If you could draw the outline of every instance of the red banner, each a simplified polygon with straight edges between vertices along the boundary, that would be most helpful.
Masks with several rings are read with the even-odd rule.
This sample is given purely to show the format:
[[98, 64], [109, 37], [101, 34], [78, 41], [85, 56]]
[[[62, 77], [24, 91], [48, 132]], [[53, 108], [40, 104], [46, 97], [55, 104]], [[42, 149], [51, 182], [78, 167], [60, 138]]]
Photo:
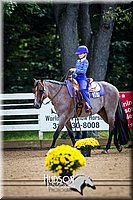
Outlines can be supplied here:
[[119, 92], [121, 101], [122, 101], [123, 105], [124, 108], [127, 116], [128, 123], [130, 130], [133, 130], [133, 92]]

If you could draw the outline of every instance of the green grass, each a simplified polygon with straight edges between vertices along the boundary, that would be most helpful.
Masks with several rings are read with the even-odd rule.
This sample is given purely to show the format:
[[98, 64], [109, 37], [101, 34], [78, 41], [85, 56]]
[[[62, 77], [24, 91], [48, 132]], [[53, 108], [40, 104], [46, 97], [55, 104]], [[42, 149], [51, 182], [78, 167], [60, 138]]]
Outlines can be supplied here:
[[[22, 140], [37, 140], [39, 139], [38, 132], [39, 131], [14, 131], [12, 132], [3, 132], [3, 134], [1, 138], [2, 140], [7, 141]], [[52, 140], [53, 138], [53, 136], [54, 132], [44, 132], [43, 137], [44, 140]], [[61, 132], [59, 136], [59, 138], [66, 139], [64, 138], [69, 138], [69, 136], [66, 136], [65, 132]], [[100, 131], [100, 136], [103, 137], [107, 138], [108, 136], [108, 132], [102, 131], [101, 133]]]
[[[5, 141], [9, 141], [20, 140], [38, 140], [39, 138], [38, 132], [36, 131], [15, 131], [11, 132], [3, 132], [1, 139]], [[52, 140], [53, 138], [53, 136], [54, 132], [44, 132], [43, 137], [44, 140]], [[59, 136], [60, 139], [62, 134], [62, 132]]]
[[[39, 139], [38, 132], [39, 131], [15, 131], [13, 132], [3, 132], [1, 139], [5, 141], [23, 140], [37, 140]], [[44, 140], [52, 140], [53, 138], [53, 136], [54, 132], [44, 132], [43, 137]], [[108, 138], [108, 131], [99, 131], [100, 137], [101, 138]], [[68, 136], [66, 136], [66, 132], [61, 132], [59, 136], [59, 138], [65, 139], [70, 137]], [[130, 139], [131, 138], [133, 138], [133, 131], [131, 131]]]
[[4, 132], [2, 137], [2, 141], [3, 140], [9, 141], [8, 140], [10, 141], [19, 140], [38, 140], [38, 135], [37, 131], [17, 131], [13, 132]]

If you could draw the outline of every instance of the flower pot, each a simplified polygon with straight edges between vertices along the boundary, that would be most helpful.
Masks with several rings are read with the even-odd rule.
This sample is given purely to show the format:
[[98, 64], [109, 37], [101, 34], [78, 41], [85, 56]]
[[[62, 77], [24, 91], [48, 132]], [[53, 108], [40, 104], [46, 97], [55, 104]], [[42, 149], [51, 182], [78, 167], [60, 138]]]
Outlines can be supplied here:
[[81, 152], [84, 157], [91, 157], [91, 149], [86, 150], [82, 149], [81, 148]]

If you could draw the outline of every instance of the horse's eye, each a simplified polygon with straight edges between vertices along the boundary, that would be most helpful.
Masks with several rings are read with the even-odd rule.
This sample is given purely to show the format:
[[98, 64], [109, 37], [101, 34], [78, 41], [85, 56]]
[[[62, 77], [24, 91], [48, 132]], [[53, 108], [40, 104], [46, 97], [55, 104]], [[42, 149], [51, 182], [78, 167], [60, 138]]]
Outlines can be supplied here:
[[44, 89], [41, 89], [40, 91], [41, 95], [44, 91]]

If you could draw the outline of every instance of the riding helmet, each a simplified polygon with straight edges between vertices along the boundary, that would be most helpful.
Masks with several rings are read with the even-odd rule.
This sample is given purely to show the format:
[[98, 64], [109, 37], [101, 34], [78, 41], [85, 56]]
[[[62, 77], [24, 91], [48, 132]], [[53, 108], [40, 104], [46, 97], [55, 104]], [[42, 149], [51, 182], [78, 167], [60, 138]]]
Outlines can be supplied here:
[[81, 46], [79, 46], [75, 53], [76, 54], [88, 53], [86, 54], [90, 53], [89, 52], [87, 47], [83, 45]]

